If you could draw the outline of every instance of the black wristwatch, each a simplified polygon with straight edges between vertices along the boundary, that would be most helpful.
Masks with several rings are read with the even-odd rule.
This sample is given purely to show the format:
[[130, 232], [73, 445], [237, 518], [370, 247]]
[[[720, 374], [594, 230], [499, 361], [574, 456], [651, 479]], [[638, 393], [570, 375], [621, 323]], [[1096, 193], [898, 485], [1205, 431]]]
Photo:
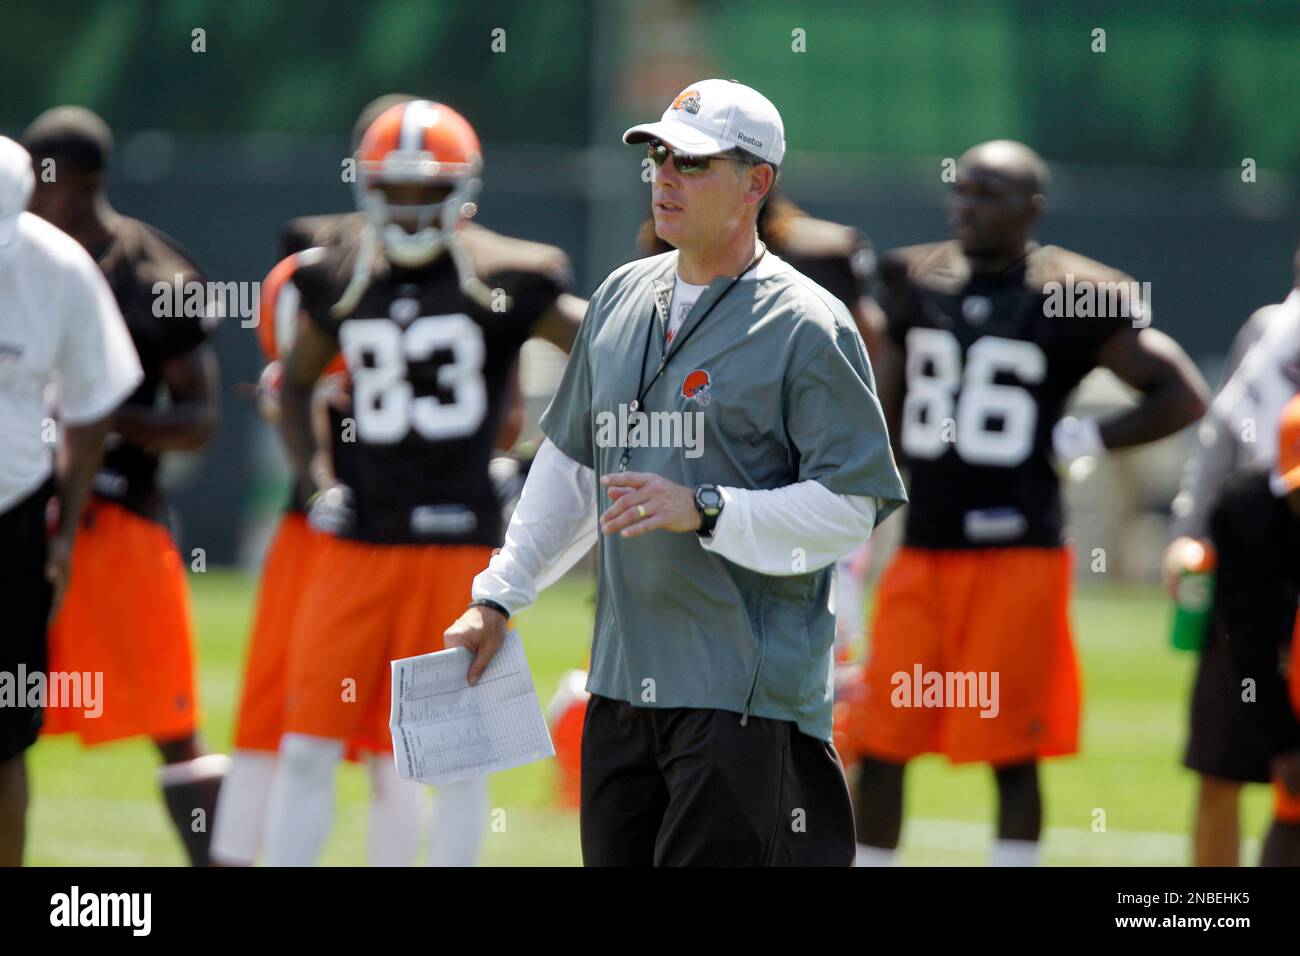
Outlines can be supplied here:
[[701, 517], [700, 527], [696, 530], [699, 536], [707, 538], [712, 536], [724, 504], [723, 496], [718, 486], [711, 484], [702, 484], [695, 490], [695, 505]]
[[483, 607], [491, 609], [499, 613], [508, 620], [511, 616], [507, 608], [497, 602], [490, 599], [478, 599], [471, 602], [469, 607]]

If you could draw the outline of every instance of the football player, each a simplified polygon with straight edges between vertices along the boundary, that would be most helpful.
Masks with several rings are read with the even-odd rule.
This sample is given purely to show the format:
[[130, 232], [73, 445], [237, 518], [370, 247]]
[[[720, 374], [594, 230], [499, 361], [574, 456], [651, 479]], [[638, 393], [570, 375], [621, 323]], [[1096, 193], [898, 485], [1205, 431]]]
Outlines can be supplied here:
[[[303, 311], [282, 368], [281, 430], [298, 475], [308, 475], [312, 520], [331, 531], [320, 547], [290, 640], [286, 718], [267, 830], [268, 862], [278, 865], [314, 863], [328, 833], [333, 802], [332, 773], [347, 740], [360, 735], [377, 749], [388, 746], [389, 660], [442, 649], [442, 632], [467, 604], [472, 579], [504, 536], [500, 510], [487, 467], [506, 407], [510, 373], [524, 340], [535, 334], [569, 350], [586, 304], [567, 294], [568, 262], [559, 250], [498, 235], [468, 223], [480, 183], [483, 153], [470, 123], [446, 105], [419, 100], [393, 106], [371, 124], [358, 151], [358, 200], [368, 222], [357, 244], [326, 250], [320, 261], [298, 268], [295, 279]], [[317, 449], [310, 412], [313, 383], [341, 350], [352, 382], [355, 440], [348, 466], [352, 482], [311, 476], [309, 466]], [[455, 847], [433, 848], [432, 861], [473, 862], [484, 830], [486, 779], [441, 788], [440, 802], [452, 799], [461, 807]]]
[[[309, 526], [304, 505], [296, 496], [303, 483], [294, 480], [290, 499], [275, 531], [263, 565], [244, 670], [244, 685], [237, 713], [231, 766], [219, 798], [211, 851], [214, 865], [251, 866], [261, 849], [267, 806], [283, 724], [286, 657], [289, 637], [312, 566], [320, 534]], [[273, 426], [279, 421], [280, 342], [290, 337], [298, 314], [293, 275], [300, 264], [322, 254], [321, 248], [292, 253], [274, 267], [261, 286], [258, 338], [268, 361], [255, 391], [258, 409]], [[407, 858], [418, 829], [420, 807], [408, 789], [390, 786], [396, 776], [391, 759], [381, 755], [365, 760], [372, 779], [370, 864], [395, 866]], [[338, 435], [348, 399], [342, 362], [339, 358], [326, 369], [314, 395], [313, 414], [320, 446], [331, 453], [330, 470], [345, 474], [347, 447], [330, 439]], [[355, 747], [351, 756], [366, 757]]]
[[[284, 720], [286, 665], [289, 638], [321, 534], [308, 524], [305, 503], [297, 496], [304, 483], [295, 479], [289, 502], [274, 534], [263, 565], [245, 665], [244, 688], [237, 713], [232, 764], [220, 796], [212, 846], [213, 861], [228, 866], [250, 866], [261, 850], [268, 802]], [[364, 212], [300, 216], [286, 223], [280, 234], [283, 258], [262, 282], [258, 341], [268, 361], [256, 391], [258, 409], [272, 425], [278, 425], [282, 350], [293, 340], [301, 296], [293, 280], [297, 267], [322, 255], [324, 249], [357, 242], [367, 220]], [[369, 863], [378, 866], [410, 864], [419, 836], [423, 791], [400, 780], [389, 749], [373, 753], [363, 741], [353, 739], [347, 748], [349, 757], [365, 764], [371, 779]], [[350, 443], [342, 441], [345, 417], [351, 413], [350, 387], [341, 354], [327, 367], [314, 396], [313, 418], [321, 455], [328, 451], [332, 472], [344, 475]], [[511, 404], [497, 437], [498, 448], [509, 448], [517, 439], [524, 418], [517, 366], [511, 384]], [[408, 94], [388, 94], [375, 99], [363, 109], [353, 129], [352, 144], [356, 149], [370, 123], [391, 106], [416, 99]], [[440, 804], [432, 819], [433, 831], [459, 824]], [[449, 843], [434, 836], [433, 844]]]
[[[297, 495], [305, 482], [296, 479], [264, 561], [244, 669], [244, 685], [237, 713], [231, 767], [220, 794], [212, 844], [213, 863], [226, 866], [251, 866], [262, 847], [267, 809], [284, 718], [286, 663], [289, 638], [320, 535], [308, 525], [305, 504]], [[282, 350], [293, 338], [300, 297], [292, 278], [299, 265], [323, 254], [325, 248], [357, 242], [365, 223], [365, 215], [349, 213], [297, 217], [281, 230], [282, 259], [261, 284], [257, 341], [268, 361], [255, 392], [258, 409], [272, 425], [278, 425]], [[419, 838], [420, 789], [401, 786], [390, 756], [370, 754], [354, 742], [349, 755], [366, 763], [372, 782], [369, 863], [379, 866], [411, 862], [411, 849]], [[349, 401], [344, 364], [340, 356], [327, 367], [316, 391], [313, 412], [322, 453], [329, 451], [333, 472], [344, 470], [348, 445], [338, 440]], [[353, 129], [352, 145], [355, 149], [370, 122], [390, 106], [415, 98], [405, 94], [392, 94], [378, 97], [363, 109]]]
[[[1000, 798], [993, 864], [1030, 865], [1036, 861], [1042, 814], [1037, 761], [1077, 751], [1079, 686], [1069, 620], [1070, 556], [1063, 544], [1064, 520], [1057, 466], [1166, 437], [1197, 419], [1205, 410], [1205, 387], [1191, 361], [1172, 339], [1149, 327], [1149, 307], [1124, 274], [1070, 251], [1033, 242], [1034, 229], [1046, 205], [1048, 167], [1020, 142], [994, 141], [975, 146], [961, 158], [947, 206], [954, 240], [896, 250], [881, 259], [886, 324], [873, 357], [881, 400], [912, 482], [904, 543], [880, 581], [864, 681], [860, 769], [855, 798], [861, 864], [888, 863], [897, 847], [902, 821], [904, 767], [909, 759], [926, 752], [942, 752], [952, 761], [991, 764]], [[1136, 406], [1102, 422], [1061, 418], [1069, 396], [1084, 375], [1101, 365], [1142, 395]]]
[[193, 295], [194, 283], [204, 283], [202, 271], [176, 242], [152, 227], [112, 210], [104, 186], [113, 141], [101, 117], [81, 107], [58, 107], [41, 114], [24, 133], [23, 142], [31, 154], [37, 182], [30, 209], [72, 236], [98, 261], [126, 321], [145, 373], [142, 384], [117, 412], [72, 559], [78, 570], [49, 634], [51, 670], [104, 673], [105, 704], [98, 718], [68, 707], [48, 711], [44, 734], [75, 732], [87, 746], [140, 735], [152, 738], [163, 760], [158, 777], [169, 813], [193, 865], [207, 864], [210, 823], [227, 757], [207, 752], [199, 736], [192, 619], [185, 571], [168, 526], [168, 510], [157, 479], [161, 453], [202, 448], [212, 435], [218, 416], [218, 366], [208, 340], [217, 311]]

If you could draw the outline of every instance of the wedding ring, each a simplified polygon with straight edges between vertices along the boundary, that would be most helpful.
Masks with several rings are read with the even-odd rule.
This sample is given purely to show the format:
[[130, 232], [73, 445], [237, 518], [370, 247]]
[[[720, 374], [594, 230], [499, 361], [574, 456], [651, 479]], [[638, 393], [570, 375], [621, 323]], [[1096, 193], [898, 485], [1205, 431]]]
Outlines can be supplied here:
[[647, 517], [647, 512], [643, 505], [638, 504], [637, 509], [639, 517], [643, 520]]

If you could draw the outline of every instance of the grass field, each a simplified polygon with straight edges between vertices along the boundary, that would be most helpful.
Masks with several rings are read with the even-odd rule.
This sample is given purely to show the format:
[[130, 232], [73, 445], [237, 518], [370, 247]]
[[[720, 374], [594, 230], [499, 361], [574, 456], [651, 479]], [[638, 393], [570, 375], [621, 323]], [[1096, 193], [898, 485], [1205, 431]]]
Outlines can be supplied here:
[[[1046, 764], [1044, 863], [1071, 865], [1181, 865], [1187, 861], [1194, 777], [1180, 767], [1193, 658], [1169, 649], [1165, 636], [1167, 604], [1154, 590], [1095, 586], [1078, 594], [1074, 614], [1086, 682], [1082, 755]], [[156, 792], [154, 750], [141, 740], [84, 750], [70, 738], [46, 739], [30, 752], [34, 797], [27, 861], [37, 865], [180, 865], [185, 861]], [[986, 857], [994, 809], [992, 783], [984, 767], [954, 769], [938, 758], [925, 758], [909, 769], [903, 864], [982, 864]], [[212, 748], [227, 751], [255, 581], [236, 573], [212, 571], [191, 576], [198, 632], [205, 734]], [[505, 831], [488, 834], [484, 862], [490, 865], [577, 865], [580, 861], [576, 813], [554, 805], [553, 762], [547, 760], [495, 776], [492, 783], [492, 806], [505, 810]], [[593, 585], [573, 577], [545, 593], [537, 606], [517, 619], [545, 705], [564, 671], [582, 665], [590, 642]], [[358, 865], [365, 861], [367, 783], [363, 771], [350, 764], [341, 769], [335, 827], [324, 860], [329, 865]], [[1251, 863], [1268, 817], [1268, 789], [1254, 786], [1246, 796], [1243, 830]], [[1104, 812], [1104, 833], [1093, 829], [1099, 810]]]

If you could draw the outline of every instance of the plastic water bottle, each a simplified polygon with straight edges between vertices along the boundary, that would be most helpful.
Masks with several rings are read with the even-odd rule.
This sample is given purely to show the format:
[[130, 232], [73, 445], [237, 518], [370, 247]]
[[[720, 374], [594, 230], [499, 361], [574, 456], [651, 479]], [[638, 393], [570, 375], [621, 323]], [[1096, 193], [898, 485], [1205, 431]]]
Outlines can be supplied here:
[[1179, 577], [1170, 639], [1173, 647], [1180, 650], [1199, 651], [1203, 645], [1213, 601], [1215, 576], [1215, 557], [1213, 551], [1198, 542], [1189, 542], [1182, 555], [1182, 570]]

